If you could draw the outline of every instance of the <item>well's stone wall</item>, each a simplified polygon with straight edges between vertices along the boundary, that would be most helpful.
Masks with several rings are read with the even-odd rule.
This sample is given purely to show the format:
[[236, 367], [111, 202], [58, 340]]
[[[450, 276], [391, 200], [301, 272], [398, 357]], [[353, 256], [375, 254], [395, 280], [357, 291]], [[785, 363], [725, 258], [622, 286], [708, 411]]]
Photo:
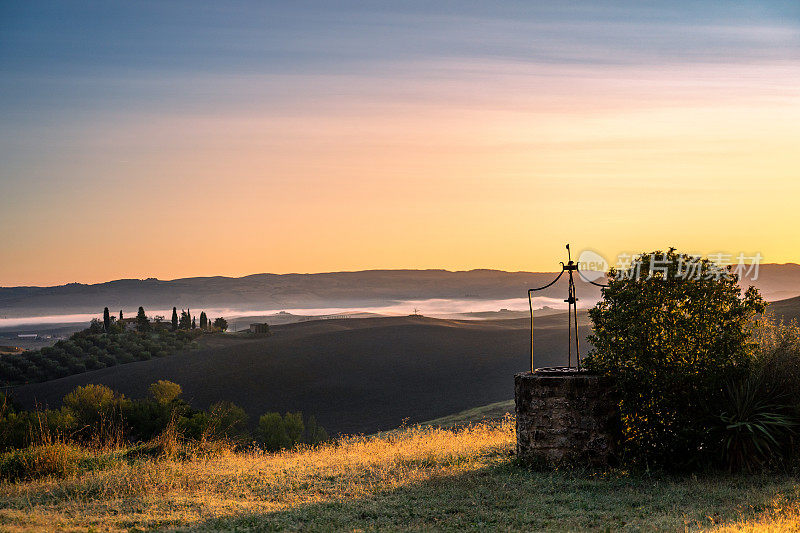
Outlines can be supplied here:
[[610, 381], [606, 378], [581, 372], [537, 373], [526, 372], [515, 375], [516, 424], [517, 430], [517, 457], [526, 462], [558, 464], [563, 463], [605, 465], [614, 463], [618, 443], [619, 423], [618, 404], [613, 395]]

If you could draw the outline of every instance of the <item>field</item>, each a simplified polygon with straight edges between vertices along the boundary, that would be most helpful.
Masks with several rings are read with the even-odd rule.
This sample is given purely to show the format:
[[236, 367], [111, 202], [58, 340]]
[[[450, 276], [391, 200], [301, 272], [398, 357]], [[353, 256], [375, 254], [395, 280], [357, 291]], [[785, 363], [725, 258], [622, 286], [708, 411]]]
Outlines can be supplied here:
[[[315, 417], [331, 433], [372, 433], [397, 427], [405, 421], [413, 423], [429, 420], [481, 405], [507, 400], [513, 393], [513, 373], [529, 369], [529, 324], [526, 319], [477, 321], [398, 317], [315, 321], [274, 327], [274, 336], [257, 340], [231, 336], [207, 336], [197, 351], [179, 353], [164, 358], [126, 364], [14, 389], [14, 396], [29, 408], [38, 402], [58, 406], [62, 397], [77, 386], [92, 383], [105, 384], [129, 397], [146, 397], [148, 385], [159, 379], [171, 380], [183, 386], [184, 398], [197, 408], [206, 408], [215, 401], [228, 400], [244, 407], [253, 422], [266, 411], [300, 410]], [[537, 348], [539, 367], [565, 363], [565, 314], [537, 318]], [[582, 335], [588, 333], [588, 325], [582, 326]]]
[[301, 449], [275, 454], [254, 451], [234, 452], [227, 449], [185, 457], [175, 454], [153, 457], [98, 451], [90, 465], [75, 472], [14, 483], [0, 483], [0, 527], [5, 531], [125, 531], [150, 529], [235, 531], [252, 530], [521, 530], [677, 531], [687, 529], [724, 528], [731, 530], [770, 528], [777, 531], [800, 527], [797, 484], [786, 476], [704, 476], [678, 477], [610, 472], [560, 471], [536, 472], [515, 463], [513, 420], [497, 421], [445, 429], [434, 426], [406, 428], [372, 437], [351, 437], [313, 449]]

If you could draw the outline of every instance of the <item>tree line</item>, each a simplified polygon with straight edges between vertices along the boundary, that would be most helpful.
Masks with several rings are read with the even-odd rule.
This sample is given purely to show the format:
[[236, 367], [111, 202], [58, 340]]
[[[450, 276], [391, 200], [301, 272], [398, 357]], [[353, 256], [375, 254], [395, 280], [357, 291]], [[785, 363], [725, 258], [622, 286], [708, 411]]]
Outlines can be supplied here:
[[128, 446], [150, 441], [168, 432], [182, 440], [198, 441], [223, 440], [238, 445], [255, 443], [269, 451], [275, 451], [303, 444], [314, 445], [329, 439], [326, 431], [318, 425], [314, 416], [304, 417], [301, 412], [288, 412], [283, 416], [277, 413], [267, 413], [261, 417], [254, 430], [250, 429], [247, 415], [243, 409], [231, 402], [223, 401], [212, 404], [208, 409], [194, 409], [181, 398], [182, 389], [179, 384], [160, 379], [149, 386], [149, 396], [145, 398], [129, 399], [106, 386], [93, 384], [78, 387], [63, 397], [61, 408], [30, 411], [22, 410], [4, 395], [0, 394], [0, 451], [18, 449], [44, 442], [60, 441], [93, 446]]
[[[178, 314], [177, 307], [173, 307], [171, 319], [168, 326], [164, 321], [164, 316], [156, 316], [151, 320], [146, 314], [144, 308], [140, 305], [134, 323], [136, 330], [140, 332], [148, 332], [155, 328], [167, 328], [172, 331], [183, 330], [192, 330], [198, 328], [198, 317], [191, 314], [190, 309], [183, 310]], [[119, 319], [111, 315], [108, 307], [104, 307], [102, 324], [99, 320], [93, 319], [91, 324], [97, 328], [101, 326], [103, 332], [112, 332], [115, 328], [124, 327], [126, 322], [122, 310], [119, 311]], [[224, 317], [217, 317], [212, 321], [202, 310], [199, 316], [199, 329], [203, 331], [227, 331], [228, 323]]]

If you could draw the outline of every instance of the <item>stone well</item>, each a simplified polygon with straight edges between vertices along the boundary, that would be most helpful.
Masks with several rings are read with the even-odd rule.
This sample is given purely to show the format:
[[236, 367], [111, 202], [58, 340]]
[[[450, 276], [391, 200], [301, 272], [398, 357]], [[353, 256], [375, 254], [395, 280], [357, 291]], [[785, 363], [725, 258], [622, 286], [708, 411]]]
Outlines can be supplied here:
[[529, 372], [515, 374], [516, 427], [517, 431], [517, 456], [525, 462], [557, 464], [568, 463], [600, 466], [613, 464], [618, 443], [619, 425], [618, 404], [613, 396], [610, 379], [570, 369], [540, 369], [533, 373]]

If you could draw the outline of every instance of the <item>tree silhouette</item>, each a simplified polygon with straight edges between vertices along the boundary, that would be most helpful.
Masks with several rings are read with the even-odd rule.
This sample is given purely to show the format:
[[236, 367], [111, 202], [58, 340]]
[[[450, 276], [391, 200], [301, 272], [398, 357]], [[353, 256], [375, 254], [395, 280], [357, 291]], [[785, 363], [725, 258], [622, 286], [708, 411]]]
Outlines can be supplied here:
[[178, 318], [177, 311], [176, 307], [173, 307], [172, 318], [171, 316], [172, 330], [174, 331], [178, 329]]
[[191, 319], [186, 311], [182, 310], [179, 322], [179, 329], [186, 330], [190, 329], [191, 325]]
[[138, 331], [143, 332], [149, 331], [150, 327], [150, 323], [148, 319], [142, 306], [139, 306], [138, 313], [136, 319], [137, 327]]
[[104, 331], [108, 332], [110, 327], [110, 315], [108, 307], [104, 307], [103, 317], [103, 321]]

